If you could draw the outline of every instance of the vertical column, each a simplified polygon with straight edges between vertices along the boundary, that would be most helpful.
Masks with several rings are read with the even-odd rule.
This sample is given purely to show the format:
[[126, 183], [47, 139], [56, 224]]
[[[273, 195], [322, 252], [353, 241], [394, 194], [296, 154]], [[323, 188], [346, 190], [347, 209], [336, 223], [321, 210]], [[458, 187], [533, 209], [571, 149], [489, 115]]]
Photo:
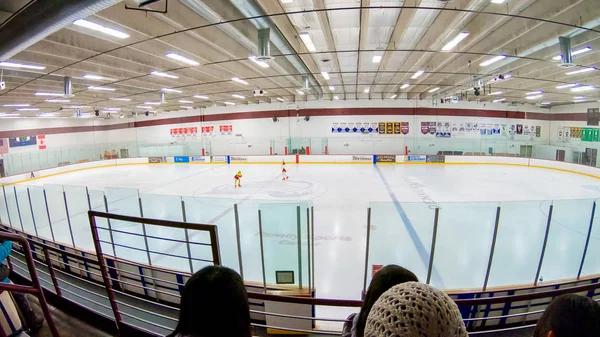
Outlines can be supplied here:
[[368, 260], [370, 248], [370, 242], [371, 220], [371, 210], [370, 206], [367, 210], [367, 223], [366, 244], [365, 265], [364, 277], [363, 288], [363, 294], [366, 290], [367, 285], [368, 265]]
[[308, 261], [307, 259], [308, 267], [308, 281], [309, 291], [312, 291], [312, 287], [311, 280], [312, 282], [311, 275], [311, 263], [310, 265], [311, 257], [311, 248], [310, 237], [311, 239], [310, 230], [310, 210], [307, 206], [306, 212], [307, 222], [307, 243]]
[[[185, 237], [187, 249], [189, 265], [190, 269], [190, 273], [194, 274], [193, 263], [191, 256], [191, 249], [189, 237], [189, 232], [187, 228], [185, 230]], [[182, 212], [182, 216], [183, 222], [187, 222], [187, 218], [185, 206], [185, 202], [182, 197], [181, 200]]]
[[238, 254], [238, 259], [240, 274], [240, 275], [244, 280], [243, 265], [241, 246], [240, 225], [239, 221], [238, 204], [234, 204], [234, 214], [236, 230], [236, 239]]
[[498, 205], [495, 221], [495, 226], [493, 235], [492, 242], [486, 274], [484, 283], [483, 287], [483, 291], [486, 291], [489, 279], [492, 264], [494, 255], [497, 237], [497, 235], [499, 227], [499, 221], [501, 209]]
[[261, 261], [263, 284], [264, 292], [267, 293], [266, 278], [265, 266], [264, 251], [263, 236], [262, 223], [261, 210], [258, 210], [259, 228], [260, 247]]
[[302, 259], [301, 238], [301, 211], [300, 206], [297, 206], [297, 234], [298, 256], [298, 267], [299, 283], [299, 287], [301, 291], [303, 287], [302, 278]]
[[16, 186], [14, 184], [13, 187], [13, 191], [16, 205], [19, 218], [19, 220], [23, 234], [25, 232], [24, 229], [20, 212], [20, 208], [19, 204], [16, 190]]
[[544, 257], [548, 239], [551, 221], [553, 209], [553, 205], [551, 204], [549, 208], [547, 223], [544, 240], [541, 253], [539, 262], [534, 283], [535, 286], [539, 285], [538, 284]]
[[[107, 222], [108, 230], [111, 244], [113, 253], [116, 258], [116, 250], [114, 242], [113, 234], [110, 219], [108, 218], [106, 218]], [[106, 195], [103, 195], [105, 210], [106, 213], [108, 213], [108, 204]]]
[[65, 206], [66, 216], [70, 233], [73, 247], [75, 247], [74, 234], [73, 236], [72, 226], [71, 224], [69, 212], [67, 200], [66, 193], [64, 190], [64, 186], [63, 188], [63, 195]]
[[426, 284], [430, 284], [433, 267], [435, 251], [436, 242], [437, 238], [438, 223], [439, 217], [439, 207], [435, 209], [434, 222], [434, 227], [433, 231], [431, 248], [430, 259], [428, 268], [427, 279]]
[[584, 264], [586, 257], [592, 230], [593, 229], [593, 225], [595, 213], [596, 205], [596, 201], [594, 201], [591, 214], [589, 227], [588, 231], [585, 245], [580, 265], [578, 272], [577, 279], [579, 280], [581, 275]]
[[49, 209], [46, 192], [44, 188], [43, 190], [43, 194], [44, 196], [45, 206], [46, 210], [50, 229], [53, 242], [55, 242], [55, 240], [52, 223], [49, 211]]
[[28, 200], [32, 216], [32, 220], [36, 237], [39, 237], [38, 232], [36, 224], [35, 216], [32, 205], [30, 193], [29, 187], [27, 187]]

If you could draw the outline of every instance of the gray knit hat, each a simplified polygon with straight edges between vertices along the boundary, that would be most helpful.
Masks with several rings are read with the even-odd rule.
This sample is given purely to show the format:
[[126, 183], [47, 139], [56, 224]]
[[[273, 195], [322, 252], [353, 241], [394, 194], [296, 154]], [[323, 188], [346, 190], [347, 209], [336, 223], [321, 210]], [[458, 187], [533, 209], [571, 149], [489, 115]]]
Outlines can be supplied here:
[[408, 282], [394, 286], [380, 296], [372, 308], [367, 319], [364, 336], [369, 337], [468, 337], [467, 333], [458, 308], [451, 298], [441, 291], [425, 284], [414, 282]]

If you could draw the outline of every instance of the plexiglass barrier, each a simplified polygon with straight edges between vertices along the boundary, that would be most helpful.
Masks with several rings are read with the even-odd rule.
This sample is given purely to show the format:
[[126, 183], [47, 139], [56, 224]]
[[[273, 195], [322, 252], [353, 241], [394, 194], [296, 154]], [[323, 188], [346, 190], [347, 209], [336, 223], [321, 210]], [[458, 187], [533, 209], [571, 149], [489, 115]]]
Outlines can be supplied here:
[[288, 290], [299, 289], [307, 291], [312, 287], [313, 260], [311, 255], [312, 243], [311, 202], [283, 202], [271, 200], [205, 198], [189, 196], [164, 195], [140, 193], [139, 189], [107, 187], [103, 190], [91, 190], [83, 186], [43, 185], [3, 185], [0, 198], [0, 221], [15, 228], [47, 240], [85, 250], [95, 250], [88, 215], [88, 210], [126, 216], [173, 221], [192, 224], [190, 228], [172, 228], [149, 224], [99, 217], [96, 221], [99, 242], [104, 254], [143, 264], [179, 271], [193, 273], [212, 263], [207, 257], [211, 254], [210, 238], [206, 232], [194, 229], [193, 224], [209, 224], [217, 226], [222, 264], [240, 272], [246, 281], [257, 282], [269, 287], [279, 284]]
[[247, 138], [233, 135], [221, 138], [203, 137], [181, 139], [176, 138], [170, 143], [131, 142], [94, 144], [90, 146], [64, 147], [20, 153], [9, 153], [3, 155], [5, 174], [10, 175], [50, 168], [68, 164], [109, 159], [133, 157], [209, 155], [236, 155], [313, 154], [317, 155], [404, 154], [432, 154], [442, 153], [517, 156], [551, 160], [561, 160], [568, 162], [599, 167], [597, 152], [600, 148], [600, 143], [573, 140], [569, 142], [550, 142], [522, 136], [518, 139], [498, 135], [467, 138], [444, 138], [411, 136], [393, 137], [374, 134], [345, 135], [341, 134], [334, 137], [314, 138], [293, 137], [289, 138]]

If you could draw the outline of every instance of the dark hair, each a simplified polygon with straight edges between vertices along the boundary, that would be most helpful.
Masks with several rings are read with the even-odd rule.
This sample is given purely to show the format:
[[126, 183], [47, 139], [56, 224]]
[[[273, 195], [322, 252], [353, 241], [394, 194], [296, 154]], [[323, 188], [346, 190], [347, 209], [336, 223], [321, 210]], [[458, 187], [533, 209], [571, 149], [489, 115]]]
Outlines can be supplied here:
[[367, 319], [372, 307], [382, 294], [397, 284], [413, 281], [418, 283], [418, 278], [410, 271], [402, 267], [395, 265], [387, 265], [377, 272], [373, 277], [363, 303], [363, 305], [358, 318], [356, 328], [356, 337], [363, 337]]
[[555, 337], [565, 337], [569, 336], [586, 337], [596, 337], [600, 336], [600, 305], [591, 299], [583, 296], [572, 294], [567, 294], [555, 298], [546, 309], [537, 324], [534, 333], [533, 337], [547, 337], [551, 330]]
[[223, 336], [240, 337], [251, 337], [252, 333], [250, 318], [248, 296], [242, 279], [238, 273], [231, 269], [219, 266], [208, 266], [196, 273], [186, 282], [181, 299], [179, 319], [177, 327], [169, 337], [183, 336], [196, 337], [219, 337]]

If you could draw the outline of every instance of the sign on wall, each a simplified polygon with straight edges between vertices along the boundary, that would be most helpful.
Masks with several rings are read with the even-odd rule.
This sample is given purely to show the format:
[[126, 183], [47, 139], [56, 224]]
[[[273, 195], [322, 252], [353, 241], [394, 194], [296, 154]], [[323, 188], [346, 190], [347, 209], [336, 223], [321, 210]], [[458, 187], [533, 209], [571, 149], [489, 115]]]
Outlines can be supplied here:
[[39, 150], [45, 150], [46, 148], [46, 142], [45, 135], [38, 135], [37, 137], [39, 142], [38, 146]]
[[219, 126], [219, 130], [221, 134], [222, 135], [232, 135], [233, 131], [232, 125], [221, 125]]
[[201, 129], [202, 135], [205, 136], [212, 136], [214, 133], [214, 126], [202, 126]]
[[38, 144], [37, 143], [37, 139], [35, 135], [31, 136], [29, 136], [15, 137], [9, 138], [9, 146], [13, 148], [16, 147], [29, 146]]
[[170, 133], [171, 137], [176, 138], [184, 137], [189, 135], [190, 136], [195, 136], [198, 132], [198, 128], [196, 127], [184, 127], [182, 128], [172, 128], [170, 129]]

